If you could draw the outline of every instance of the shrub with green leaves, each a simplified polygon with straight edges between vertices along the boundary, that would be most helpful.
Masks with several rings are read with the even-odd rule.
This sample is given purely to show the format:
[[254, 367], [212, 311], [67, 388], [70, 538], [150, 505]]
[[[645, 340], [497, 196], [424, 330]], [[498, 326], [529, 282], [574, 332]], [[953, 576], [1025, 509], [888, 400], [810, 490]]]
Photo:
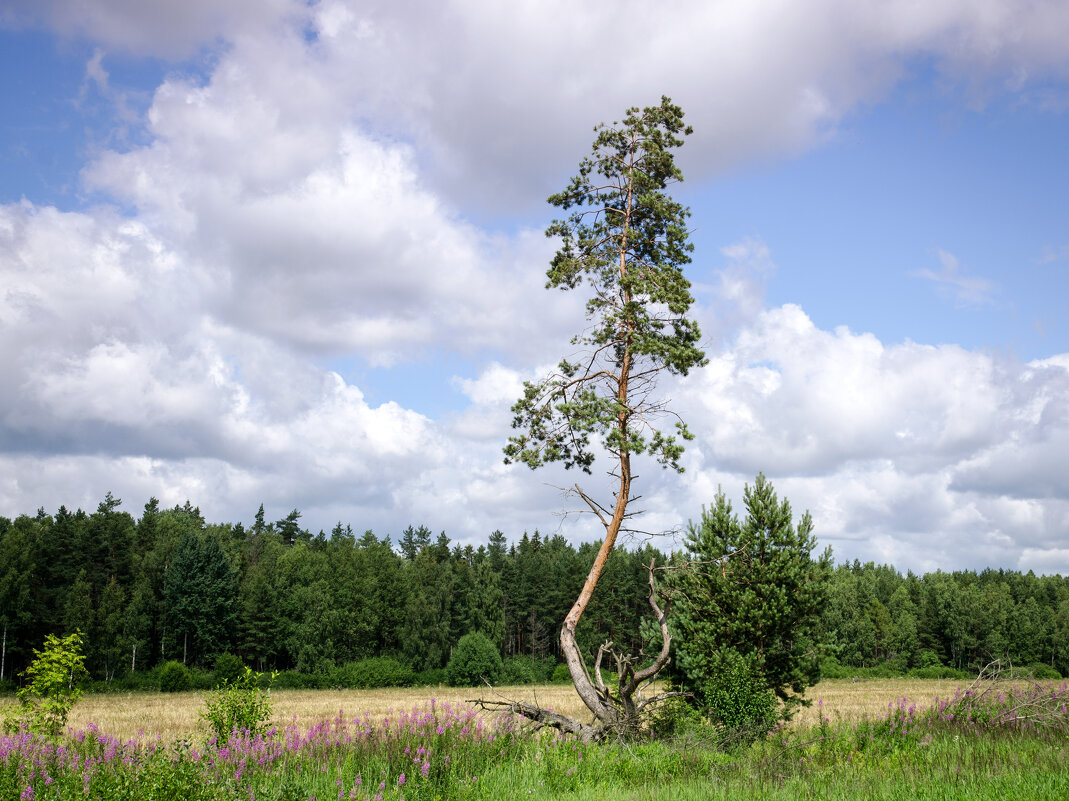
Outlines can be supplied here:
[[543, 674], [542, 665], [532, 657], [519, 655], [508, 658], [503, 662], [502, 683], [508, 685], [518, 685], [535, 684], [543, 681]]
[[59, 733], [65, 725], [70, 711], [82, 694], [78, 684], [87, 674], [81, 649], [82, 643], [80, 631], [63, 638], [47, 634], [43, 649], [34, 651], [35, 659], [22, 674], [28, 683], [16, 692], [18, 706], [5, 717], [5, 729], [17, 729], [22, 727], [51, 736]]
[[[253, 736], [265, 731], [271, 715], [272, 702], [267, 689], [261, 687], [261, 675], [246, 666], [241, 676], [232, 683], [225, 680], [221, 687], [208, 694], [204, 711], [199, 714], [208, 723], [218, 742], [226, 742], [232, 732], [237, 731]], [[268, 687], [276, 676], [272, 675], [267, 683]]]
[[333, 686], [362, 689], [411, 686], [415, 678], [412, 670], [392, 657], [374, 657], [348, 663], [331, 671], [328, 683]]
[[225, 683], [232, 684], [242, 677], [246, 668], [240, 657], [229, 653], [222, 653], [216, 656], [213, 666], [214, 683], [217, 688]]
[[550, 682], [554, 684], [566, 684], [571, 683], [572, 679], [571, 678], [570, 670], [567, 664], [562, 663], [557, 665], [556, 665], [550, 677]]
[[159, 688], [161, 692], [180, 692], [189, 690], [192, 686], [192, 676], [190, 670], [179, 661], [169, 661], [161, 668], [159, 676]]
[[716, 654], [708, 672], [706, 679], [696, 692], [697, 699], [715, 724], [732, 739], [745, 742], [760, 738], [773, 728], [779, 717], [778, 703], [775, 693], [765, 685], [760, 674], [749, 663], [747, 659], [733, 650], [727, 649]]
[[476, 632], [467, 634], [460, 639], [446, 668], [449, 681], [452, 686], [474, 686], [486, 681], [497, 683], [500, 679], [503, 669], [502, 660], [497, 648], [485, 635]]

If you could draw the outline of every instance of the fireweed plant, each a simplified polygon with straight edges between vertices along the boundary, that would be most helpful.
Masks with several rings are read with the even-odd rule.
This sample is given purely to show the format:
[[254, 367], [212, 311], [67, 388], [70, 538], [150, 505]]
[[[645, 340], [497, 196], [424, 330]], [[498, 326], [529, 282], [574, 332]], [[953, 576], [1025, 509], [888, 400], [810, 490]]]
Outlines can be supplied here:
[[904, 698], [890, 705], [884, 714], [855, 724], [831, 721], [826, 715], [813, 728], [782, 728], [766, 741], [728, 749], [701, 739], [710, 732], [690, 732], [684, 741], [610, 746], [587, 745], [566, 736], [532, 732], [512, 717], [481, 718], [473, 709], [432, 702], [373, 722], [367, 717], [349, 719], [342, 714], [304, 730], [292, 724], [255, 735], [234, 731], [228, 738], [168, 743], [145, 737], [121, 741], [91, 726], [55, 739], [26, 730], [0, 738], [0, 799], [60, 799], [83, 798], [148, 801], [359, 799], [370, 801], [439, 799], [598, 798], [625, 790], [634, 799], [721, 798], [858, 798], [956, 798], [997, 793], [1001, 798], [1069, 798], [1067, 684], [971, 687], [922, 707]]

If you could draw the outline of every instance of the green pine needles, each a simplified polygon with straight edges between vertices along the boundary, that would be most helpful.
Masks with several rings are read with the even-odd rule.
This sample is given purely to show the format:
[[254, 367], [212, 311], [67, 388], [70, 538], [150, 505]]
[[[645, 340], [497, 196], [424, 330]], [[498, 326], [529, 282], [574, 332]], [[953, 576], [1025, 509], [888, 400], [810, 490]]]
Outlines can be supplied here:
[[[594, 459], [591, 436], [600, 436], [606, 449], [614, 455], [651, 453], [663, 464], [680, 471], [681, 443], [651, 426], [651, 419], [666, 410], [652, 395], [657, 375], [663, 371], [684, 375], [692, 368], [706, 364], [698, 325], [686, 316], [694, 299], [681, 268], [691, 261], [686, 222], [690, 211], [663, 192], [667, 186], [684, 178], [671, 153], [693, 129], [683, 123], [683, 111], [665, 96], [659, 106], [629, 109], [622, 123], [597, 126], [591, 157], [584, 158], [567, 189], [548, 198], [550, 203], [572, 213], [548, 226], [546, 236], [559, 237], [562, 243], [547, 272], [547, 288], [575, 289], [585, 282], [592, 293], [585, 307], [591, 327], [571, 340], [587, 350], [581, 361], [562, 360], [556, 373], [536, 383], [526, 382], [523, 396], [514, 406], [513, 427], [522, 431], [505, 448], [506, 463], [521, 462], [535, 468], [554, 461], [589, 472]], [[692, 438], [683, 421], [676, 420], [677, 434], [684, 440]]]
[[678, 664], [685, 685], [722, 726], [756, 735], [765, 732], [779, 716], [787, 717], [804, 701], [803, 690], [819, 681], [819, 660], [822, 652], [817, 643], [820, 612], [826, 600], [831, 564], [830, 548], [817, 558], [811, 557], [816, 544], [811, 517], [807, 511], [795, 526], [789, 501], [778, 499], [771, 483], [761, 474], [744, 491], [746, 518], [741, 522], [723, 492], [718, 492], [712, 508], [704, 509], [700, 522], [690, 524], [686, 545], [695, 569], [676, 573], [677, 602], [673, 610], [673, 630], [677, 634]]
[[[614, 462], [608, 473], [618, 482], [612, 503], [599, 502], [577, 485], [573, 489], [605, 529], [604, 539], [586, 580], [561, 629], [561, 649], [577, 691], [598, 722], [596, 728], [532, 707], [522, 712], [538, 722], [595, 739], [636, 734], [662, 695], [642, 700], [637, 693], [668, 663], [671, 638], [657, 596], [650, 563], [650, 604], [662, 636], [663, 648], [646, 668], [608, 642], [600, 648], [593, 677], [576, 643], [576, 626], [590, 600], [625, 521], [631, 517], [632, 455], [647, 454], [663, 466], [682, 472], [683, 441], [693, 438], [683, 421], [656, 394], [658, 377], [664, 372], [680, 375], [706, 363], [697, 323], [686, 317], [694, 300], [681, 268], [690, 261], [686, 209], [663, 191], [683, 178], [672, 153], [691, 132], [680, 108], [663, 96], [659, 106], [628, 109], [622, 122], [596, 126], [591, 155], [580, 162], [579, 171], [565, 190], [548, 198], [550, 203], [570, 213], [548, 226], [547, 236], [560, 238], [561, 246], [547, 270], [547, 288], [576, 289], [585, 284], [589, 294], [586, 304], [587, 329], [571, 339], [582, 355], [560, 360], [558, 371], [538, 382], [525, 382], [523, 395], [513, 407], [513, 427], [519, 431], [504, 448], [505, 463], [520, 462], [534, 469], [556, 461], [589, 473], [600, 445]], [[616, 662], [617, 688], [611, 691], [602, 679], [599, 660], [606, 654]], [[675, 417], [675, 434], [665, 434], [658, 425], [663, 416]]]

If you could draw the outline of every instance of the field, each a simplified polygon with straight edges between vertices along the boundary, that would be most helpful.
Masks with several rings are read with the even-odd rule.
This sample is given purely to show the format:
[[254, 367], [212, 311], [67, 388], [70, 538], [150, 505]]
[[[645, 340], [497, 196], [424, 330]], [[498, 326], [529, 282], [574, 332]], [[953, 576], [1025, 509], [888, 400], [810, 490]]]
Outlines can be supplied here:
[[[366, 801], [441, 801], [445, 799], [546, 799], [648, 801], [687, 799], [956, 799], [989, 798], [1035, 801], [1069, 798], [1069, 689], [1064, 685], [988, 684], [963, 694], [948, 680], [825, 681], [809, 692], [815, 703], [791, 724], [754, 743], [728, 743], [709, 726], [682, 728], [673, 738], [653, 743], [590, 745], [544, 733], [533, 736], [513, 720], [471, 712], [464, 702], [487, 691], [452, 688], [362, 691], [279, 691], [273, 694], [276, 731], [265, 737], [235, 736], [225, 743], [213, 741], [198, 714], [206, 701], [204, 693], [105, 695], [83, 697], [70, 716], [71, 733], [57, 741], [26, 733], [0, 739], [0, 799], [102, 798], [111, 801], [295, 801], [359, 799]], [[579, 716], [579, 702], [570, 686], [502, 687], [501, 694], [533, 701]]]
[[[91, 722], [104, 732], [123, 739], [144, 735], [168, 739], [193, 737], [204, 728], [197, 712], [204, 707], [205, 692], [186, 692], [172, 694], [142, 693], [85, 696], [73, 710], [69, 722], [73, 728], [83, 728]], [[369, 716], [374, 720], [424, 704], [432, 698], [457, 705], [474, 698], [495, 698], [484, 688], [421, 687], [368, 690], [278, 690], [273, 692], [275, 714], [273, 720], [280, 727], [295, 721], [300, 729], [335, 718], [341, 709], [347, 718]], [[951, 694], [961, 682], [949, 680], [889, 679], [885, 680], [828, 680], [810, 689], [807, 695], [815, 704], [799, 713], [792, 726], [814, 726], [822, 713], [833, 721], [854, 722], [867, 715], [873, 717], [887, 710], [888, 705], [903, 697], [922, 703]], [[499, 687], [499, 694], [514, 699], [535, 702], [567, 715], [585, 720], [588, 715], [571, 685]]]

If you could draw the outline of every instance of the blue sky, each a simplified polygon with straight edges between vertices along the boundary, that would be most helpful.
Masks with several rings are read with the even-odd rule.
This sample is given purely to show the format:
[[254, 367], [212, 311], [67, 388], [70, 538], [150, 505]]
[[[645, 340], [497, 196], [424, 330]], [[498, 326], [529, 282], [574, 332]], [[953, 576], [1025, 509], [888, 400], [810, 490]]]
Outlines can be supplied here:
[[[558, 530], [575, 540], [597, 536], [552, 488], [574, 478], [504, 467], [499, 460], [518, 386], [556, 361], [582, 323], [581, 298], [541, 289], [552, 246], [541, 234], [552, 215], [543, 198], [561, 187], [588, 149], [592, 126], [669, 93], [696, 127], [678, 159], [688, 178], [675, 192], [692, 210], [694, 261], [689, 268], [711, 363], [702, 373], [663, 388], [698, 433], [682, 480], [647, 470], [648, 528], [671, 531], [697, 515], [719, 485], [734, 498], [759, 469], [816, 521], [818, 536], [843, 559], [872, 559], [914, 569], [997, 566], [1069, 573], [1069, 403], [1069, 244], [1063, 188], [1069, 183], [1069, 12], [1058, 2], [851, 3], [846, 1], [677, 3], [670, 14], [625, 1], [608, 24], [591, 3], [560, 29], [555, 3], [514, 7], [474, 1], [404, 5], [343, 0], [194, 0], [181, 6], [128, 0], [0, 2], [0, 366], [9, 379], [0, 391], [0, 515], [97, 503], [110, 489], [134, 512], [152, 495], [169, 505], [191, 499], [213, 520], [248, 520], [262, 501], [279, 518], [297, 506], [314, 529], [342, 521], [385, 534], [422, 522], [461, 541], [481, 542], [489, 531]], [[590, 58], [607, 40], [633, 45]]]

